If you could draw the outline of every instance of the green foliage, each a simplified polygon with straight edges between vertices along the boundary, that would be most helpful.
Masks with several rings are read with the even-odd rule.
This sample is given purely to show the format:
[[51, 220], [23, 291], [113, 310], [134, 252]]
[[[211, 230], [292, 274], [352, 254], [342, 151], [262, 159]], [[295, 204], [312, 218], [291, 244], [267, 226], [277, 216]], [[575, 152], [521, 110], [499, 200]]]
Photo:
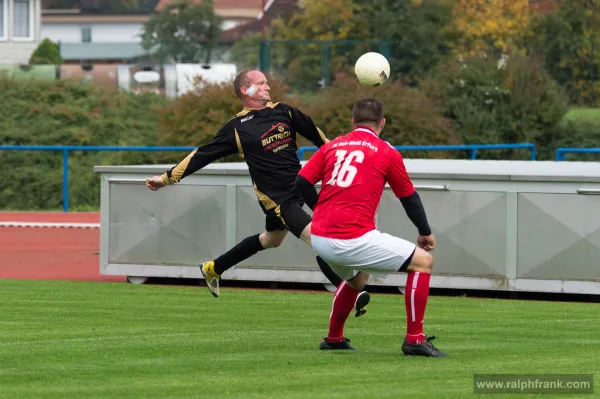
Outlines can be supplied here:
[[561, 4], [557, 11], [536, 19], [535, 25], [536, 39], [530, 43], [530, 50], [544, 56], [546, 69], [558, 83], [565, 87], [574, 104], [597, 106], [600, 102], [600, 7], [584, 1], [566, 1]]
[[[164, 97], [150, 94], [138, 95], [108, 91], [95, 87], [64, 81], [23, 80], [0, 78], [0, 92], [4, 93], [0, 108], [0, 120], [2, 124], [0, 131], [0, 142], [4, 144], [29, 145], [157, 145], [156, 125], [158, 120], [156, 109], [168, 103]], [[58, 209], [62, 202], [62, 153], [42, 151], [0, 151], [0, 164], [4, 172], [3, 186], [0, 190], [0, 209]], [[99, 178], [93, 171], [93, 165], [110, 164], [139, 164], [156, 163], [155, 154], [122, 152], [72, 152], [70, 156], [70, 205], [99, 205]]]
[[[595, 148], [600, 141], [600, 109], [580, 108], [573, 108], [563, 118], [559, 124], [551, 131], [554, 141], [554, 147]], [[567, 160], [590, 161], [600, 161], [599, 154], [595, 154], [575, 153], [577, 154], [567, 153]]]
[[261, 33], [252, 33], [246, 35], [234, 43], [230, 50], [230, 58], [240, 70], [245, 69], [251, 69], [258, 68], [260, 64], [259, 55], [259, 49], [261, 38]]
[[29, 64], [32, 65], [47, 64], [54, 65], [62, 63], [62, 59], [61, 59], [58, 45], [47, 38], [41, 42], [31, 55], [29, 60]]
[[160, 13], [151, 15], [150, 19], [143, 25], [142, 44], [145, 50], [162, 51], [163, 55], [170, 57], [177, 62], [200, 62], [209, 63], [213, 57], [217, 41], [221, 33], [220, 26], [224, 19], [214, 12], [214, 1], [206, 0], [198, 5], [191, 4], [181, 1], [170, 4]]
[[438, 63], [449, 51], [445, 35], [445, 29], [451, 20], [452, 4], [449, 0], [426, 0], [417, 2], [408, 0], [399, 1], [395, 0], [355, 0], [361, 6], [358, 14], [360, 19], [378, 22], [369, 25], [368, 32], [364, 32], [364, 27], [358, 26], [352, 33], [352, 38], [370, 38], [390, 41], [390, 62], [392, 78], [413, 81], [421, 77]]
[[[535, 59], [518, 54], [513, 54], [507, 58], [496, 59], [475, 57], [467, 59], [449, 60], [439, 65], [423, 85], [430, 98], [444, 105], [444, 113], [455, 120], [459, 126], [458, 131], [465, 144], [474, 144], [533, 143], [538, 145], [541, 155], [548, 157], [553, 138], [549, 132], [561, 119], [567, 110], [567, 99], [562, 90]], [[523, 157], [524, 153], [513, 154], [511, 151], [490, 153], [486, 156], [506, 159]]]
[[[234, 43], [230, 50], [230, 60], [235, 63], [239, 70], [246, 69], [252, 69], [260, 67], [259, 53], [260, 49], [261, 33], [250, 33]], [[275, 44], [270, 47], [270, 60], [274, 70], [283, 70], [290, 57], [289, 52], [294, 46], [286, 46]], [[320, 64], [312, 66], [319, 70]]]
[[[274, 19], [270, 25], [270, 31], [273, 37], [279, 40], [297, 40], [336, 41], [350, 39], [350, 32], [358, 26], [364, 26], [367, 22], [361, 20], [357, 13], [358, 7], [353, 0], [331, 0], [326, 2], [319, 0], [304, 0], [301, 7], [288, 19], [278, 18]], [[276, 52], [277, 56], [272, 62], [272, 70], [281, 76], [285, 76], [286, 82], [291, 87], [299, 91], [308, 92], [318, 89], [322, 83], [322, 48], [320, 44], [277, 44], [270, 50]], [[351, 47], [339, 48], [331, 47], [328, 56], [328, 68], [332, 73], [342, 71], [348, 67], [348, 51], [357, 51]], [[362, 52], [354, 53], [354, 59], [358, 58]], [[329, 80], [332, 76], [324, 76]]]

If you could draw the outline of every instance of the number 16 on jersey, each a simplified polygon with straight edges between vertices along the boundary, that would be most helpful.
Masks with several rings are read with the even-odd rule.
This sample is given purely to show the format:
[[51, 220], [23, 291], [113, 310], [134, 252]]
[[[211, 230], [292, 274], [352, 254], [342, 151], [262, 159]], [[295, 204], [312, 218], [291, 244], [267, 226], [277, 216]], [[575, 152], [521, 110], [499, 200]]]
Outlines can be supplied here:
[[349, 153], [347, 150], [337, 150], [335, 154], [337, 158], [331, 178], [326, 184], [331, 185], [336, 185], [343, 188], [348, 187], [351, 185], [358, 171], [356, 166], [351, 163], [361, 164], [364, 159], [364, 154], [361, 150], [356, 150]]

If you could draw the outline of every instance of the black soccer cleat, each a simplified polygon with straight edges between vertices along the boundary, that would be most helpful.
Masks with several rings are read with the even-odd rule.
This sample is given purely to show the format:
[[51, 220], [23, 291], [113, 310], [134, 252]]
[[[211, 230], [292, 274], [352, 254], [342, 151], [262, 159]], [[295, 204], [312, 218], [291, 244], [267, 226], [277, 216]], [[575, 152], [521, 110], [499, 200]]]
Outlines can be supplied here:
[[355, 305], [355, 317], [357, 317], [361, 316], [366, 313], [367, 310], [364, 308], [369, 304], [370, 300], [370, 295], [367, 291], [364, 291], [360, 292], [356, 300]]
[[433, 340], [437, 337], [433, 336], [425, 338], [427, 339], [417, 344], [412, 344], [408, 343], [405, 339], [402, 345], [402, 351], [404, 355], [411, 356], [439, 357], [449, 357], [446, 353], [442, 352], [434, 346], [431, 342]]
[[329, 342], [326, 336], [321, 342], [319, 348], [321, 350], [354, 350], [358, 349], [356, 348], [350, 344], [350, 340], [346, 338], [345, 338], [340, 342], [335, 343], [333, 342]]

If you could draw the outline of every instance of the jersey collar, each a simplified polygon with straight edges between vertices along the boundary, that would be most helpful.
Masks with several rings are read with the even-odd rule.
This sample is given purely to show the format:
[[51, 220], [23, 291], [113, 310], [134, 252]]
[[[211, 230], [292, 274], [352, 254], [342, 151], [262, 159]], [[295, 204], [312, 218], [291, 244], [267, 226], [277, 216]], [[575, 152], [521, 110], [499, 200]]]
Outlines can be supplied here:
[[369, 133], [375, 136], [376, 137], [378, 137], [374, 130], [369, 127], [365, 126], [357, 126], [354, 131], [359, 131]]
[[243, 108], [243, 110], [238, 113], [237, 116], [241, 116], [245, 115], [250, 112], [256, 110], [261, 110], [267, 108], [273, 108], [279, 104], [279, 103], [268, 102], [263, 108]]

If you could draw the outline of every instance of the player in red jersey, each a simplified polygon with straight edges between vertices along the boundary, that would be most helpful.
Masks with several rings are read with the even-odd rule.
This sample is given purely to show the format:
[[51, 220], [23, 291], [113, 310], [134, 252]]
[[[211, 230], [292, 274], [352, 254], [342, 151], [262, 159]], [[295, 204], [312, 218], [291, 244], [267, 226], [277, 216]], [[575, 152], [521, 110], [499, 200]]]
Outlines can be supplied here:
[[[405, 355], [447, 357], [430, 342], [435, 337], [425, 337], [423, 329], [423, 323], [434, 257], [429, 253], [435, 246], [435, 239], [431, 232], [422, 203], [406, 171], [402, 156], [388, 143], [378, 137], [385, 124], [382, 105], [377, 99], [367, 98], [356, 101], [352, 113], [352, 123], [353, 131], [322, 146], [305, 165], [299, 173], [296, 182], [299, 191], [309, 206], [314, 210], [311, 231], [313, 249], [319, 254], [344, 281], [338, 287], [333, 302], [328, 335], [320, 344], [320, 349], [355, 349], [343, 335], [344, 325], [353, 307], [357, 296], [367, 283], [370, 274], [382, 276], [395, 271], [408, 273], [405, 296], [407, 332], [401, 349]], [[400, 200], [408, 216], [418, 229], [417, 245], [403, 239], [378, 231], [375, 224], [375, 216], [386, 182]], [[321, 192], [317, 194], [314, 184], [322, 180]]]

